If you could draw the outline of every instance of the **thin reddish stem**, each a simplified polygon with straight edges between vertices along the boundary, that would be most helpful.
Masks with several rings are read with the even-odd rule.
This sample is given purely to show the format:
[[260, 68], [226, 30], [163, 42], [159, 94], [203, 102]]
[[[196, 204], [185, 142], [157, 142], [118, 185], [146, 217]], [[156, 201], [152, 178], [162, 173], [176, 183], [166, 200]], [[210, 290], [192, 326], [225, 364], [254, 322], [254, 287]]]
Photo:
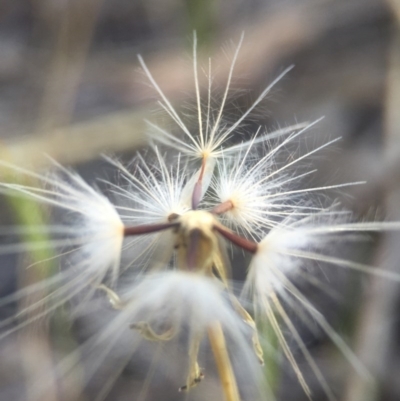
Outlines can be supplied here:
[[173, 223], [161, 223], [157, 224], [143, 225], [127, 227], [124, 228], [124, 236], [131, 236], [148, 234], [157, 232], [165, 230], [179, 226], [179, 223], [175, 222]]
[[192, 209], [195, 210], [197, 209], [199, 202], [200, 204], [202, 189], [202, 181], [204, 174], [206, 163], [207, 158], [203, 157], [202, 164], [198, 180], [195, 184], [192, 196]]
[[211, 213], [218, 215], [225, 213], [233, 209], [234, 207], [232, 201], [228, 200], [226, 201], [221, 203], [215, 206], [211, 211]]
[[242, 237], [223, 226], [219, 224], [218, 225], [214, 225], [214, 229], [220, 233], [221, 235], [234, 244], [239, 247], [247, 251], [248, 252], [255, 254], [256, 253], [258, 248], [258, 244], [257, 243]]
[[206, 162], [207, 158], [205, 157], [203, 157], [201, 169], [198, 181], [202, 181], [204, 174]]

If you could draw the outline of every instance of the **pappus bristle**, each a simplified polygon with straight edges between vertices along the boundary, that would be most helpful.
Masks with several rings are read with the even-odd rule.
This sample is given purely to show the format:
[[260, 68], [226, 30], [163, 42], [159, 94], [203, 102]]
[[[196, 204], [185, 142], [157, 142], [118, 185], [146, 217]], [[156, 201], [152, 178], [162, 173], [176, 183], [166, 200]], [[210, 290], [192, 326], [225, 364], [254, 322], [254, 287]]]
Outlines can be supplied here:
[[310, 261], [327, 263], [341, 267], [378, 275], [400, 281], [400, 276], [379, 270], [372, 267], [341, 258], [333, 255], [340, 244], [364, 241], [368, 233], [396, 230], [400, 229], [400, 224], [396, 222], [351, 222], [351, 213], [330, 208], [319, 212], [310, 213], [305, 217], [300, 217], [295, 214], [284, 219], [281, 224], [271, 229], [258, 244], [257, 250], [250, 263], [248, 276], [245, 283], [244, 292], [268, 296], [268, 292], [286, 292], [288, 280], [291, 280], [302, 274], [302, 270]]
[[[244, 144], [227, 146], [228, 142], [243, 124], [252, 111], [265, 99], [272, 89], [293, 67], [292, 66], [283, 71], [271, 84], [266, 87], [248, 109], [234, 123], [227, 123], [224, 119], [225, 108], [229, 93], [235, 67], [244, 36], [243, 33], [233, 56], [221, 102], [215, 111], [211, 104], [212, 83], [211, 60], [208, 64], [208, 90], [206, 103], [202, 104], [199, 84], [197, 54], [197, 38], [194, 34], [193, 59], [194, 81], [195, 87], [197, 112], [194, 116], [197, 120], [197, 127], [194, 133], [184, 122], [183, 119], [175, 109], [162, 90], [152, 75], [141, 56], [137, 56], [141, 65], [151, 84], [161, 98], [160, 105], [173, 121], [183, 134], [183, 138], [152, 122], [148, 122], [150, 129], [150, 136], [154, 141], [162, 143], [179, 151], [184, 155], [196, 159], [205, 160], [218, 158], [229, 153], [233, 154], [246, 147]], [[304, 124], [297, 124], [266, 134], [257, 139], [257, 143], [267, 139], [285, 135], [304, 128]]]
[[[129, 170], [121, 164], [109, 159], [109, 161], [117, 167], [120, 174], [120, 183], [116, 184], [109, 184], [118, 204], [117, 208], [123, 221], [126, 226], [151, 225], [170, 222], [179, 216], [184, 214], [191, 209], [191, 196], [196, 180], [196, 172], [191, 178], [187, 163], [182, 161], [179, 155], [171, 161], [171, 166], [157, 147], [153, 147], [154, 159], [149, 158], [150, 154], [148, 152], [146, 160], [142, 155], [138, 154], [130, 165]], [[128, 265], [142, 268], [159, 267], [167, 264], [173, 254], [174, 238], [169, 231], [161, 231], [143, 236], [136, 236], [126, 239], [125, 249], [129, 249]]]
[[190, 209], [190, 197], [185, 193], [187, 192], [186, 185], [189, 180], [188, 176], [189, 172], [187, 164], [181, 160], [180, 156], [168, 161], [158, 148], [153, 148], [155, 159], [151, 160], [149, 152], [146, 159], [140, 154], [137, 155], [129, 166], [129, 170], [120, 163], [109, 159], [108, 160], [117, 167], [120, 174], [120, 182], [117, 184], [109, 184], [118, 201], [121, 205], [116, 208], [121, 211], [121, 218], [127, 224], [147, 224], [167, 222], [171, 215], [181, 214]]
[[218, 280], [191, 272], [175, 271], [166, 272], [150, 274], [143, 278], [121, 289], [121, 299], [128, 301], [125, 312], [133, 324], [138, 320], [137, 316], [142, 315], [150, 324], [159, 325], [164, 321], [168, 321], [170, 325], [175, 328], [174, 332], [178, 333], [186, 323], [190, 323], [189, 329], [198, 330], [204, 332], [209, 324], [219, 320], [234, 337], [236, 332], [240, 337], [242, 330], [237, 328], [242, 324], [236, 313], [232, 309], [228, 299], [225, 295], [225, 288]]
[[233, 228], [241, 230], [247, 235], [256, 236], [268, 229], [278, 226], [289, 216], [305, 216], [314, 214], [322, 209], [316, 200], [312, 201], [309, 192], [316, 193], [314, 198], [318, 199], [318, 193], [323, 194], [327, 188], [341, 188], [345, 186], [362, 184], [364, 182], [358, 182], [318, 187], [304, 187], [303, 180], [317, 171], [302, 168], [302, 162], [313, 155], [339, 140], [340, 138], [335, 139], [324, 144], [303, 154], [288, 151], [287, 146], [295, 141], [317, 122], [317, 121], [290, 135], [282, 142], [275, 143], [268, 141], [262, 146], [255, 144], [257, 137], [246, 143], [247, 150], [242, 149], [235, 157], [222, 157], [217, 164], [217, 174], [213, 175], [212, 190], [207, 205], [212, 208], [213, 212], [219, 215], [224, 223]]
[[[77, 174], [56, 164], [54, 173], [42, 175], [2, 162], [2, 166], [21, 175], [21, 177], [36, 181], [37, 186], [20, 184], [4, 183], [0, 184], [1, 191], [9, 195], [24, 196], [32, 199], [55, 210], [53, 218], [61, 220], [48, 225], [46, 229], [52, 237], [49, 244], [27, 244], [34, 246], [55, 247], [61, 250], [67, 248], [73, 248], [74, 268], [89, 277], [95, 282], [101, 282], [108, 275], [113, 283], [118, 275], [124, 226], [119, 215], [111, 201], [97, 189], [92, 187]], [[32, 226], [31, 231], [36, 229]]]
[[[349, 361], [360, 376], [369, 379], [370, 375], [345, 342], [313, 304], [303, 294], [296, 284], [299, 278], [308, 281], [311, 285], [319, 287], [320, 283], [312, 274], [308, 273], [310, 264], [327, 264], [332, 268], [343, 268], [384, 277], [393, 280], [400, 281], [400, 276], [394, 273], [378, 270], [373, 267], [333, 255], [340, 244], [365, 240], [365, 233], [399, 229], [399, 223], [372, 222], [356, 223], [350, 221], [350, 215], [332, 209], [323, 212], [315, 213], [303, 218], [292, 216], [288, 218], [280, 225], [271, 229], [268, 233], [260, 242], [250, 264], [248, 273], [242, 294], [245, 299], [251, 299], [253, 303], [253, 309], [257, 314], [265, 315], [278, 333], [280, 343], [300, 380], [303, 380], [296, 362], [281, 333], [284, 327], [288, 329], [325, 391], [330, 400], [336, 399], [329, 386], [303, 342], [297, 330], [289, 318], [289, 310], [297, 314], [305, 323], [314, 322], [321, 328]], [[282, 326], [278, 325], [273, 314], [273, 309], [282, 322]]]
[[[106, 350], [94, 348], [92, 365], [100, 366], [112, 347], [118, 347], [122, 336], [132, 337], [131, 346], [123, 351], [131, 356], [145, 346], [145, 339], [162, 347], [164, 355], [169, 350], [176, 350], [170, 359], [163, 358], [159, 360], [157, 370], [164, 369], [164, 375], [168, 370], [169, 380], [175, 382], [176, 390], [187, 391], [199, 384], [198, 393], [208, 388], [199, 381], [209, 382], [213, 380], [209, 363], [203, 357], [205, 347], [211, 353], [209, 332], [216, 324], [220, 325], [227, 340], [226, 347], [232, 357], [230, 364], [240, 382], [244, 382], [259, 399], [263, 398], [260, 393], [261, 371], [251, 346], [249, 328], [236, 312], [222, 283], [217, 280], [190, 272], [170, 271], [155, 273], [134, 279], [132, 283], [126, 283], [116, 292], [103, 288], [114, 307], [120, 310], [84, 347], [97, 347], [101, 344], [107, 344]], [[154, 351], [146, 355], [141, 354], [141, 358], [149, 358], [149, 364], [154, 356]], [[73, 369], [73, 365], [69, 365], [69, 369]]]
[[[285, 184], [291, 180], [282, 176], [278, 176], [269, 180], [263, 179], [276, 170], [274, 159], [267, 154], [262, 157], [258, 149], [254, 149], [251, 142], [246, 151], [242, 151], [234, 158], [226, 157], [219, 162], [217, 174], [213, 177], [212, 186], [213, 193], [210, 198], [209, 205], [215, 213], [221, 216], [223, 222], [234, 228], [243, 230], [247, 235], [254, 235], [261, 230], [273, 227], [278, 219], [283, 217], [288, 207], [288, 196], [276, 197], [269, 201], [268, 195], [278, 194], [284, 190]], [[296, 176], [295, 180], [302, 178]]]

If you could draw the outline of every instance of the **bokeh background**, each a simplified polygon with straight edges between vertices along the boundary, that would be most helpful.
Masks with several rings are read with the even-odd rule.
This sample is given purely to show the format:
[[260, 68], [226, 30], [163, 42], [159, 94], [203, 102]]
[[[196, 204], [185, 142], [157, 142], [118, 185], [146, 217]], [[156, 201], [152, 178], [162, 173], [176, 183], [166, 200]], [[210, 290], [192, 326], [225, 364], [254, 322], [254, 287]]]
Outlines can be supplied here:
[[[50, 156], [62, 164], [76, 167], [88, 181], [108, 175], [99, 154], [114, 154], [127, 159], [147, 144], [144, 119], [153, 117], [155, 95], [138, 63], [137, 54], [141, 54], [170, 101], [176, 105], [195, 98], [191, 61], [193, 30], [198, 31], [200, 64], [206, 65], [210, 56], [215, 70], [214, 86], [216, 97], [222, 93], [233, 50], [244, 30], [245, 35], [235, 71], [232, 93], [239, 93], [229, 111], [238, 117], [269, 82], [287, 66], [294, 64], [295, 68], [277, 86], [248, 123], [248, 134], [260, 124], [268, 130], [302, 121], [311, 121], [323, 115], [325, 119], [313, 131], [313, 146], [336, 137], [343, 137], [335, 150], [313, 160], [318, 168], [317, 183], [367, 180], [367, 185], [349, 190], [340, 200], [361, 219], [376, 216], [400, 221], [400, 2], [372, 0], [37, 0], [0, 0], [0, 158], [40, 172], [47, 167]], [[323, 332], [299, 326], [300, 333], [340, 401], [396, 401], [400, 399], [400, 360], [399, 287], [389, 280], [340, 273], [326, 269], [327, 285], [336, 290], [338, 296], [329, 296], [322, 290], [303, 288], [352, 348], [371, 373], [374, 380], [362, 379], [352, 372], [344, 358], [336, 354]], [[61, 328], [45, 325], [21, 336], [14, 336], [2, 340], [0, 366], [0, 400], [36, 400], [35, 381], [51, 368], [57, 353], [66, 353], [83, 337], [81, 325], [67, 341], [62, 335], [71, 328], [60, 322]], [[396, 234], [379, 236], [365, 247], [340, 252], [352, 253], [355, 259], [373, 264], [380, 268], [399, 272], [400, 240]], [[106, 398], [116, 400], [138, 400], [145, 374], [132, 367], [124, 370]], [[76, 384], [62, 387], [49, 373], [48, 380], [56, 383], [40, 400], [95, 400], [104, 376], [95, 377], [82, 396]], [[291, 370], [282, 359], [276, 376], [277, 400], [287, 401], [306, 399]], [[0, 289], [4, 297], [22, 284], [16, 272], [17, 256], [1, 256]], [[1, 217], [4, 223], [29, 220], [23, 205], [11, 205], [7, 199], [2, 201]], [[147, 399], [179, 399], [173, 390], [149, 385]], [[327, 399], [298, 353], [299, 361], [314, 392], [314, 401]], [[9, 317], [19, 308], [16, 302], [1, 307], [1, 318]], [[23, 277], [29, 283], [41, 277]]]

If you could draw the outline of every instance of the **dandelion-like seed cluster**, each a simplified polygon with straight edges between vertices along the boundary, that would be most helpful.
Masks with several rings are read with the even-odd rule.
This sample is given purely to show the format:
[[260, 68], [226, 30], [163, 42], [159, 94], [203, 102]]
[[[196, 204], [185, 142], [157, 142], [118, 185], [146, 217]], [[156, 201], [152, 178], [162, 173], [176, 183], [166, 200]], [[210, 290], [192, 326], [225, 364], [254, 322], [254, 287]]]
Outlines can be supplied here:
[[[235, 52], [220, 105], [216, 110], [211, 105], [212, 91], [211, 60], [208, 65], [208, 90], [204, 101], [200, 91], [195, 37], [193, 51], [197, 128], [187, 125], [163, 92], [140, 56], [141, 66], [159, 97], [159, 103], [179, 131], [174, 133], [149, 121], [150, 149], [144, 154], [138, 154], [127, 168], [113, 159], [107, 159], [119, 172], [119, 184], [108, 183], [110, 199], [75, 173], [56, 165], [54, 174], [43, 176], [0, 161], [2, 168], [22, 174], [31, 184], [2, 183], [1, 191], [37, 201], [52, 207], [54, 224], [30, 227], [25, 230], [35, 233], [46, 233], [47, 241], [26, 243], [27, 250], [51, 246], [62, 267], [42, 282], [23, 291], [43, 291], [42, 297], [17, 315], [20, 320], [18, 329], [79, 296], [80, 303], [92, 304], [106, 299], [115, 312], [93, 342], [88, 343], [89, 350], [96, 343], [104, 348], [94, 356], [94, 366], [101, 366], [108, 353], [127, 330], [137, 340], [131, 348], [123, 351], [130, 356], [146, 342], [164, 345], [178, 342], [184, 374], [175, 390], [191, 392], [193, 388], [206, 387], [210, 375], [202, 368], [201, 355], [206, 349], [213, 357], [222, 393], [227, 401], [238, 401], [245, 398], [240, 372], [246, 371], [261, 399], [265, 393], [261, 366], [264, 362], [263, 339], [255, 321], [264, 321], [274, 330], [280, 347], [291, 365], [305, 393], [311, 398], [312, 394], [283, 332], [288, 331], [330, 399], [334, 400], [335, 396], [310, 354], [288, 313], [289, 308], [307, 321], [316, 321], [360, 373], [366, 372], [340, 337], [295, 285], [296, 279], [310, 263], [320, 262], [371, 273], [373, 268], [333, 256], [330, 250], [339, 242], [357, 239], [355, 233], [398, 229], [397, 223], [355, 223], [337, 204], [327, 205], [312, 194], [323, 194], [328, 189], [339, 189], [360, 182], [306, 188], [300, 183], [315, 170], [300, 169], [304, 160], [336, 142], [332, 140], [303, 154], [289, 150], [319, 121], [291, 126], [268, 134], [261, 128], [246, 141], [235, 135], [246, 119], [290, 68], [278, 76], [234, 123], [227, 123], [224, 114], [242, 38]], [[230, 264], [239, 251], [249, 255], [250, 264], [239, 267], [248, 274], [240, 292], [232, 283]], [[6, 330], [4, 336], [16, 329]]]

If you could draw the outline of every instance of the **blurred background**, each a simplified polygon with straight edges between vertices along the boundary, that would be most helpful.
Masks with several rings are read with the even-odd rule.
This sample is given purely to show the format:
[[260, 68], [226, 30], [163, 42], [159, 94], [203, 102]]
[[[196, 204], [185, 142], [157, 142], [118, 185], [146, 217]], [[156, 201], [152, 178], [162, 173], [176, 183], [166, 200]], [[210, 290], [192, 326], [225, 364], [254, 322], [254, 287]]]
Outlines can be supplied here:
[[[326, 116], [314, 131], [313, 145], [338, 137], [343, 137], [334, 151], [314, 160], [318, 168], [317, 183], [367, 180], [367, 185], [353, 189], [341, 201], [360, 218], [373, 215], [400, 221], [400, 0], [354, 0], [0, 0], [0, 158], [39, 172], [47, 167], [50, 156], [63, 165], [74, 166], [89, 181], [107, 174], [99, 155], [114, 154], [127, 159], [146, 144], [145, 118], [152, 118], [156, 96], [138, 62], [136, 54], [141, 54], [162, 89], [173, 104], [195, 99], [191, 60], [194, 29], [198, 32], [200, 65], [207, 65], [209, 56], [213, 60], [215, 97], [222, 96], [233, 52], [244, 30], [245, 34], [234, 75], [232, 94], [237, 94], [229, 111], [238, 117], [273, 79], [288, 66], [294, 64], [295, 68], [277, 85], [248, 123], [248, 134], [260, 125], [271, 131], [279, 127]], [[345, 359], [333, 351], [324, 333], [299, 328], [306, 343], [339, 400], [352, 401], [396, 401], [400, 399], [400, 357], [399, 288], [392, 282], [369, 277], [355, 278], [335, 273], [326, 273], [330, 287], [340, 290], [341, 295], [333, 298], [312, 289], [304, 289], [345, 339], [375, 379], [365, 380], [352, 373]], [[64, 325], [55, 330], [40, 328], [26, 335], [26, 348], [15, 338], [2, 340], [0, 367], [0, 400], [37, 400], [28, 383], [52, 365], [54, 354], [73, 348], [81, 333], [63, 341]], [[374, 244], [358, 250], [356, 259], [399, 273], [399, 236], [381, 235]], [[138, 400], [144, 375], [132, 367], [121, 371], [120, 378], [104, 397], [111, 400]], [[278, 401], [307, 400], [291, 370], [282, 359], [274, 379]], [[73, 388], [58, 388], [56, 377], [52, 391], [40, 396], [40, 400], [96, 400], [102, 384], [101, 374], [82, 394]], [[11, 294], [19, 284], [13, 269], [0, 268], [0, 291], [3, 296]], [[0, 216], [4, 222], [29, 220], [21, 208], [3, 200]], [[325, 400], [326, 396], [299, 353], [298, 358], [313, 391], [313, 401]], [[172, 399], [185, 399], [184, 395], [175, 394], [172, 386], [167, 390], [149, 386], [146, 399]], [[7, 318], [19, 307], [15, 303], [0, 307], [0, 317]], [[1, 263], [6, 267], [17, 265], [16, 257], [2, 256]], [[206, 79], [199, 80], [206, 90]]]

